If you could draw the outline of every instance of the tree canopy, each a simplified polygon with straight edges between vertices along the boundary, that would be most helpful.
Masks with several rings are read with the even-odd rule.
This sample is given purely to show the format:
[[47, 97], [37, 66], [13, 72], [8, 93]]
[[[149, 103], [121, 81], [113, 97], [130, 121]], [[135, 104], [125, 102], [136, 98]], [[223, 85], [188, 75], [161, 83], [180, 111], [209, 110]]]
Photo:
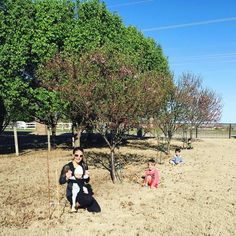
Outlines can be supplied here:
[[[1, 4], [0, 17], [0, 75], [1, 85], [0, 90], [6, 112], [11, 119], [17, 119], [25, 111], [29, 111], [27, 116], [35, 117], [39, 120], [43, 121], [43, 117], [47, 115], [48, 105], [41, 101], [46, 97], [55, 96], [51, 93], [46, 95], [47, 91], [41, 89], [36, 77], [36, 72], [41, 64], [46, 62], [52, 58], [58, 53], [69, 54], [79, 58], [90, 52], [101, 48], [102, 47], [113, 52], [125, 55], [130, 57], [135, 67], [143, 72], [148, 71], [156, 71], [159, 73], [169, 73], [168, 63], [166, 58], [163, 54], [161, 47], [155, 43], [152, 39], [143, 37], [143, 34], [134, 27], [126, 27], [118, 15], [109, 11], [104, 4], [97, 0], [85, 1], [45, 0], [39, 0], [35, 1], [27, 0], [3, 0]], [[51, 108], [53, 111], [55, 107], [60, 107], [57, 99], [51, 99]], [[62, 114], [62, 111], [54, 111], [58, 114]], [[39, 102], [41, 104], [40, 111], [38, 106]], [[30, 105], [31, 109], [24, 109]]]

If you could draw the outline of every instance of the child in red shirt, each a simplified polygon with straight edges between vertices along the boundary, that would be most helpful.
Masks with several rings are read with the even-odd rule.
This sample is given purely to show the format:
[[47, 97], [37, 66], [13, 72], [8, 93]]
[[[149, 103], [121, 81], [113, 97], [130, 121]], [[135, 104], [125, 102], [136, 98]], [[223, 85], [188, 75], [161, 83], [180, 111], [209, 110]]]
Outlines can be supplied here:
[[159, 175], [158, 171], [156, 167], [156, 163], [154, 159], [150, 159], [148, 162], [148, 169], [146, 171], [146, 175], [144, 179], [143, 186], [148, 186], [153, 189], [158, 187], [159, 181]]

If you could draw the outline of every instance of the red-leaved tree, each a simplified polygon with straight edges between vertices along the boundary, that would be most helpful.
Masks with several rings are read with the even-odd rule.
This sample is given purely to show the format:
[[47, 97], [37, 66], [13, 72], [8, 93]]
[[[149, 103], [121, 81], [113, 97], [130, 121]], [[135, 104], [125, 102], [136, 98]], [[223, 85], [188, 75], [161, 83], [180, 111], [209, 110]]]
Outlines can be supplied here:
[[222, 102], [221, 97], [216, 94], [215, 92], [208, 88], [203, 88], [202, 83], [202, 79], [198, 76], [194, 74], [190, 73], [184, 73], [181, 77], [179, 82], [179, 86], [184, 89], [185, 105], [186, 115], [184, 121], [190, 128], [190, 138], [192, 138], [192, 129], [193, 127], [197, 128], [204, 123], [205, 124], [213, 122], [217, 122], [220, 120], [222, 111]]
[[164, 78], [155, 72], [142, 73], [134, 66], [128, 57], [110, 52], [106, 50], [98, 50], [89, 53], [78, 60], [72, 57], [57, 57], [48, 63], [44, 69], [47, 71], [44, 77], [44, 86], [58, 91], [63, 99], [69, 103], [70, 116], [77, 120], [80, 127], [88, 125], [101, 134], [104, 138], [110, 150], [110, 157], [107, 163], [102, 162], [103, 166], [109, 171], [113, 182], [117, 182], [115, 150], [122, 140], [125, 132], [132, 126], [136, 125], [142, 117], [151, 116], [154, 108], [160, 107], [163, 97], [162, 93], [164, 82]]

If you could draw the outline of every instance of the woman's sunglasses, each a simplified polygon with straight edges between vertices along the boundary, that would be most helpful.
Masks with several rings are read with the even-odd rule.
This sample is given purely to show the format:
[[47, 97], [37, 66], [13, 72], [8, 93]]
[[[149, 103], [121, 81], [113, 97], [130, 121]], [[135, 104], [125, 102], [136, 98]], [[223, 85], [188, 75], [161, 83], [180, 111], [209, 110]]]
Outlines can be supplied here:
[[73, 155], [76, 157], [83, 157], [83, 155], [75, 154]]

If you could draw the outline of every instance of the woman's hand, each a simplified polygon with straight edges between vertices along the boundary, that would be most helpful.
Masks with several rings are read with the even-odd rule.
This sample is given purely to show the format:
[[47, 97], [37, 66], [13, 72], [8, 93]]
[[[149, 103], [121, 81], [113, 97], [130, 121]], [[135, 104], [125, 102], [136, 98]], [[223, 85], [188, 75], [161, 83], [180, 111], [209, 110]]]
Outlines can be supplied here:
[[66, 174], [66, 180], [70, 179], [72, 176], [72, 171], [70, 170], [68, 170]]
[[89, 177], [89, 172], [90, 171], [86, 170], [84, 176], [83, 177], [84, 179], [88, 179]]
[[83, 187], [83, 192], [86, 194], [88, 194], [88, 189], [85, 187]]

